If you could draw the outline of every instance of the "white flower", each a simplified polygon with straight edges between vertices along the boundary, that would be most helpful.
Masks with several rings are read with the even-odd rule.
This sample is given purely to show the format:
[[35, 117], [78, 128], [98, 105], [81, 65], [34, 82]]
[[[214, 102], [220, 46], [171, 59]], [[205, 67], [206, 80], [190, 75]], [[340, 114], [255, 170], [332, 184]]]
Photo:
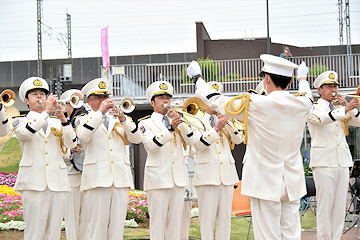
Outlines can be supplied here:
[[125, 220], [124, 226], [127, 227], [131, 228], [135, 228], [139, 226], [138, 225], [134, 219], [130, 219], [132, 220]]
[[61, 230], [64, 231], [65, 229], [65, 221], [62, 221], [62, 223]]
[[191, 218], [198, 217], [199, 215], [199, 210], [196, 206], [195, 208], [192, 208], [191, 211]]

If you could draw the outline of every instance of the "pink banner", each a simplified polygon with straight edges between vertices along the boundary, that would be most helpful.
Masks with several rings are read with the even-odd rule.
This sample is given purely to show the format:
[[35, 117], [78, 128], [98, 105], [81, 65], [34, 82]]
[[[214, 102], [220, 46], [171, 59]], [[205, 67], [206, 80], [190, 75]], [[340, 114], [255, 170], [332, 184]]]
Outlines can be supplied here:
[[103, 65], [108, 72], [109, 69], [109, 58], [108, 41], [108, 37], [107, 28], [103, 28], [102, 30], [101, 28], [101, 45], [102, 55]]

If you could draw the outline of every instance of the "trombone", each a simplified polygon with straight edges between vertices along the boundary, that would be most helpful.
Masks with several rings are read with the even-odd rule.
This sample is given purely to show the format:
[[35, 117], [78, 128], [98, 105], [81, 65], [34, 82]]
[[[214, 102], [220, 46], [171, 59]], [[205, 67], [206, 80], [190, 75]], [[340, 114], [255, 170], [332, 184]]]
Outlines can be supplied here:
[[[228, 118], [229, 121], [233, 123], [233, 125], [229, 124], [229, 122], [225, 125], [227, 125], [232, 128], [234, 132], [237, 132], [238, 130], [243, 131], [245, 128], [244, 124], [240, 121], [236, 119], [230, 118]], [[215, 115], [219, 114], [217, 113], [219, 112], [215, 112]]]
[[135, 103], [133, 99], [129, 98], [123, 98], [119, 105], [115, 105], [114, 107], [109, 110], [109, 114], [113, 116], [118, 115], [120, 115], [122, 110], [125, 113], [130, 113], [134, 111], [135, 107]]
[[3, 91], [0, 96], [1, 103], [5, 106], [8, 107], [12, 106], [15, 102], [16, 96], [15, 92], [9, 89], [7, 89]]
[[[202, 118], [205, 114], [205, 103], [199, 98], [195, 97], [191, 97], [185, 101], [183, 105], [177, 104], [169, 105], [165, 103], [163, 106], [166, 109], [172, 109], [181, 114], [182, 114], [182, 118], [181, 121], [186, 123], [201, 130], [206, 131], [206, 128], [204, 124], [201, 120]], [[197, 122], [201, 123], [202, 127], [200, 127], [194, 123]]]

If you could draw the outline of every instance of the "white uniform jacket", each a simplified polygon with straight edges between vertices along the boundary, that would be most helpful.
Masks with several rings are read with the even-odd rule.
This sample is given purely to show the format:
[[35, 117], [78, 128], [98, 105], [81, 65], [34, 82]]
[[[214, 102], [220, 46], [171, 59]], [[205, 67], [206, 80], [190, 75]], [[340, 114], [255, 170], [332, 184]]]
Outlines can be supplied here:
[[360, 115], [358, 110], [354, 109], [345, 114], [345, 107], [336, 104], [333, 111], [330, 112], [329, 103], [323, 99], [319, 99], [318, 104], [314, 104], [313, 118], [320, 120], [316, 122], [311, 120], [308, 121], [309, 130], [311, 135], [311, 140], [310, 167], [350, 167], [353, 165], [351, 153], [344, 133], [342, 129], [342, 124], [341, 120], [350, 117], [347, 121], [348, 125], [360, 127]]
[[19, 139], [22, 152], [22, 157], [19, 166], [19, 171], [14, 190], [20, 192], [27, 190], [44, 191], [47, 187], [52, 191], [70, 191], [70, 187], [66, 169], [66, 165], [63, 159], [60, 145], [60, 141], [54, 134], [55, 131], [62, 131], [62, 141], [65, 147], [70, 148], [74, 148], [76, 145], [76, 136], [71, 126], [66, 127], [62, 127], [60, 120], [53, 118], [48, 118], [47, 123], [47, 129], [45, 134], [42, 128], [46, 125], [46, 122], [42, 114], [36, 113], [31, 111], [24, 117], [15, 118], [13, 123], [15, 135]]
[[[182, 140], [179, 134], [175, 132], [171, 133], [163, 124], [161, 120], [156, 119], [153, 112], [151, 117], [139, 122], [139, 129], [142, 133], [141, 138], [147, 152], [147, 157], [145, 166], [144, 187], [144, 191], [156, 189], [173, 188], [174, 186], [185, 187], [188, 183], [187, 161], [184, 157]], [[183, 123], [177, 126], [181, 133], [181, 135], [187, 145], [194, 145], [194, 139], [192, 130], [187, 124]], [[169, 118], [170, 124], [172, 120]]]
[[[235, 131], [227, 124], [218, 135], [215, 129], [211, 127], [206, 115], [202, 118], [202, 121], [205, 125], [207, 131], [203, 131], [197, 128], [193, 128], [195, 140], [196, 160], [194, 182], [194, 186], [209, 185], [232, 185], [240, 181], [239, 180], [234, 159], [232, 155], [230, 146], [231, 142], [239, 144], [243, 141], [243, 136], [241, 130]], [[230, 120], [228, 124], [232, 124]], [[231, 141], [229, 143], [228, 136]]]
[[[272, 201], [280, 201], [282, 185], [284, 179], [290, 202], [303, 196], [306, 192], [305, 180], [302, 159], [300, 152], [300, 148], [306, 121], [310, 115], [312, 108], [312, 101], [306, 96], [296, 97], [286, 91], [273, 91], [267, 96], [255, 94], [250, 94], [250, 99], [248, 111], [248, 142], [246, 152], [243, 161], [244, 165], [242, 171], [242, 194], [252, 197]], [[230, 115], [225, 113], [225, 104], [233, 98], [224, 96], [214, 92], [203, 80], [198, 80], [196, 94], [203, 100], [213, 109], [228, 117], [234, 118], [242, 121], [244, 117], [243, 112], [237, 115]], [[232, 102], [236, 109], [241, 103], [241, 98]], [[307, 94], [311, 92], [307, 81], [301, 81], [304, 82]]]
[[10, 125], [8, 119], [8, 118], [5, 111], [5, 106], [2, 105], [1, 107], [0, 116], [0, 137], [3, 137], [7, 135], [10, 129]]
[[75, 122], [77, 135], [80, 140], [82, 140], [85, 153], [85, 158], [83, 168], [80, 190], [83, 191], [98, 187], [110, 187], [114, 184], [115, 187], [120, 188], [127, 187], [134, 188], [133, 179], [131, 169], [131, 164], [126, 151], [124, 140], [128, 139], [131, 143], [140, 143], [139, 135], [135, 124], [127, 117], [124, 125], [121, 124], [117, 117], [115, 120], [111, 115], [109, 118], [108, 130], [103, 123], [104, 119], [99, 112], [91, 111], [87, 114], [76, 118]]

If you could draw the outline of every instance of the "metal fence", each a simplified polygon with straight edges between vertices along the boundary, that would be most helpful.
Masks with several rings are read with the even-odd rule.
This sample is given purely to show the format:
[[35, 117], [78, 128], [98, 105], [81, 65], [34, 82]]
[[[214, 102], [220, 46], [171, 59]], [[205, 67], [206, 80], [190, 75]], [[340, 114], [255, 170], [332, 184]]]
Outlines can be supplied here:
[[[195, 89], [194, 85], [187, 75], [186, 70], [189, 62], [181, 63], [157, 64], [145, 64], [123, 65], [111, 66], [108, 72], [102, 70], [113, 83], [113, 96], [119, 96], [140, 97], [145, 95], [146, 90], [149, 85], [155, 81], [163, 80], [171, 83], [174, 88], [174, 95], [181, 95], [194, 93]], [[219, 81], [223, 83], [224, 87], [224, 92], [245, 92], [251, 89], [255, 89], [261, 79], [258, 75], [263, 64], [259, 58], [257, 59], [227, 60], [215, 61], [209, 59], [199, 62], [201, 67], [203, 76], [206, 81]], [[351, 59], [351, 73], [347, 72], [348, 56], [344, 55], [296, 57], [289, 60], [299, 65], [302, 61], [306, 62], [309, 68], [308, 79], [311, 85], [316, 77], [323, 72], [327, 70], [333, 70], [337, 72], [339, 76], [340, 88], [352, 88], [357, 87], [360, 83], [359, 77], [360, 65], [360, 54], [352, 54], [349, 59]], [[293, 81], [293, 83], [289, 88], [289, 90], [297, 89], [297, 81]]]

